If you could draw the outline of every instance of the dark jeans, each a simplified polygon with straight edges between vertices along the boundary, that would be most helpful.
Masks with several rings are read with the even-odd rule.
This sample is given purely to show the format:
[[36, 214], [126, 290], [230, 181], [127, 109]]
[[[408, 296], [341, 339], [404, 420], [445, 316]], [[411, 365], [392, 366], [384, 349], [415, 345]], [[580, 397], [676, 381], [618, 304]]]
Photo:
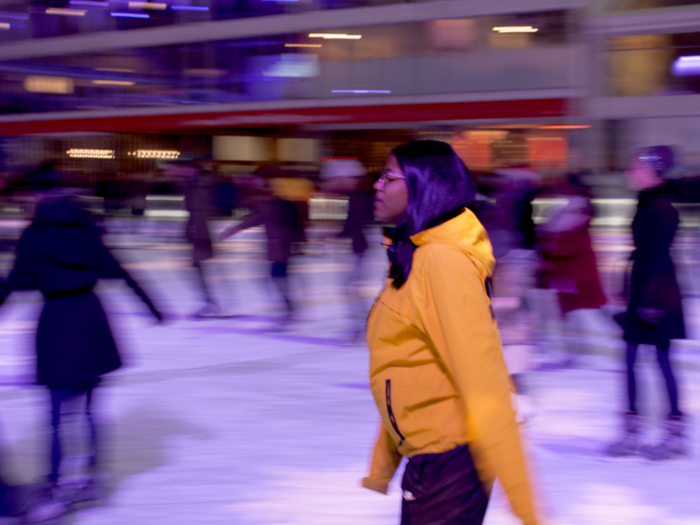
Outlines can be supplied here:
[[7, 486], [0, 478], [0, 517], [11, 516], [14, 514], [15, 509], [15, 505], [13, 499], [14, 494], [9, 486]]
[[61, 423], [66, 416], [75, 415], [81, 420], [84, 415], [88, 432], [89, 456], [88, 466], [94, 473], [98, 463], [98, 437], [95, 422], [92, 411], [92, 404], [94, 389], [100, 382], [99, 377], [95, 379], [57, 386], [50, 386], [52, 435], [51, 442], [51, 471], [47, 479], [51, 482], [58, 482], [61, 462], [63, 458], [63, 451], [61, 435]]
[[196, 269], [198, 278], [197, 280], [200, 290], [204, 299], [207, 304], [215, 306], [216, 305], [216, 301], [208, 283], [203, 266], [204, 262], [200, 262], [194, 265], [194, 267]]
[[271, 276], [274, 284], [282, 297], [287, 309], [288, 314], [291, 314], [293, 309], [293, 304], [290, 298], [288, 276], [288, 262], [273, 262], [271, 266]]
[[[682, 414], [679, 409], [678, 390], [676, 381], [671, 367], [670, 356], [670, 342], [657, 345], [657, 360], [665, 381], [670, 405], [670, 415], [677, 416], [681, 416]], [[636, 412], [637, 384], [636, 386], [635, 368], [638, 346], [637, 344], [628, 343], [626, 353], [627, 381], [627, 388], [629, 411]]]
[[401, 525], [482, 525], [485, 516], [489, 498], [478, 477], [468, 445], [463, 445], [445, 453], [420, 455], [410, 458], [405, 470], [402, 482], [403, 497], [402, 504]]

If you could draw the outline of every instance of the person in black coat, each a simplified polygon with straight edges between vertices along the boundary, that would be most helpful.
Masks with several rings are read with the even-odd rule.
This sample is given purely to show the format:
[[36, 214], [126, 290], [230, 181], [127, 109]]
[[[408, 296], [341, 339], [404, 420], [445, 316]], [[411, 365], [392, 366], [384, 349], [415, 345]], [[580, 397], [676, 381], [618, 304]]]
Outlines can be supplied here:
[[79, 405], [87, 420], [89, 431], [90, 452], [89, 467], [92, 481], [98, 469], [98, 436], [92, 413], [93, 393], [102, 376], [120, 367], [122, 362], [103, 308], [93, 289], [98, 279], [123, 279], [146, 304], [157, 319], [161, 320], [162, 316], [143, 290], [121, 266], [104, 245], [88, 211], [82, 206], [75, 191], [58, 188], [45, 192], [38, 205], [33, 220], [18, 242], [15, 263], [0, 297], [0, 305], [14, 290], [40, 290], [45, 300], [38, 324], [36, 342], [38, 384], [49, 387], [51, 403], [51, 465], [47, 486], [47, 498], [53, 498], [59, 479], [62, 450], [60, 430], [62, 412], [67, 403]]
[[[678, 389], [669, 356], [671, 339], [682, 339], [686, 337], [681, 295], [670, 251], [679, 223], [679, 215], [673, 204], [673, 187], [662, 178], [673, 167], [673, 151], [665, 145], [637, 150], [626, 173], [630, 188], [640, 190], [637, 210], [632, 223], [632, 231], [635, 250], [631, 256], [632, 267], [627, 311], [620, 318], [624, 331], [624, 339], [627, 344], [626, 353], [628, 410], [625, 416], [625, 433], [622, 440], [609, 448], [608, 454], [614, 456], [641, 453], [652, 459], [662, 459], [686, 453], [683, 438], [683, 415], [679, 408]], [[637, 385], [634, 368], [639, 344], [656, 345], [657, 359], [665, 381], [670, 408], [665, 427], [665, 436], [658, 446], [639, 446], [640, 418], [637, 409]]]

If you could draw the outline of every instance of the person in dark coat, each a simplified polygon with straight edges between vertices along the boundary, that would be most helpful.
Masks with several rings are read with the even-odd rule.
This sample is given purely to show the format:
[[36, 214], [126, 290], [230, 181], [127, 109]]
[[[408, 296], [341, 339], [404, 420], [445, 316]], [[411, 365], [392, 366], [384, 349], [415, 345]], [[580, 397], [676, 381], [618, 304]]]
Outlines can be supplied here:
[[205, 303], [203, 307], [194, 316], [199, 318], [214, 317], [220, 314], [220, 309], [209, 284], [204, 268], [206, 262], [214, 257], [214, 253], [212, 241], [208, 226], [208, 219], [212, 216], [214, 209], [214, 195], [213, 180], [204, 172], [198, 164], [191, 162], [182, 162], [168, 167], [168, 174], [181, 180], [183, 185], [183, 191], [185, 198], [185, 205], [189, 215], [185, 228], [184, 236], [187, 242], [192, 245], [192, 266], [196, 271], [198, 285]]
[[89, 471], [91, 482], [95, 484], [99, 466], [98, 434], [92, 412], [93, 394], [102, 376], [119, 368], [122, 362], [103, 308], [93, 289], [98, 279], [123, 279], [146, 304], [157, 319], [161, 320], [162, 316], [144, 291], [122, 267], [103, 244], [87, 210], [82, 206], [75, 191], [58, 188], [46, 191], [37, 207], [33, 220], [18, 242], [15, 263], [0, 297], [0, 305], [13, 290], [40, 290], [45, 300], [38, 324], [36, 342], [38, 383], [47, 387], [50, 393], [52, 434], [50, 450], [51, 464], [46, 493], [48, 499], [54, 498], [60, 475], [60, 466], [63, 455], [60, 429], [64, 406], [78, 403], [88, 423], [90, 448]]
[[297, 208], [295, 203], [273, 194], [267, 181], [264, 177], [276, 177], [281, 179], [283, 174], [275, 168], [261, 168], [253, 179], [252, 187], [248, 188], [248, 197], [246, 206], [252, 213], [244, 218], [242, 222], [221, 232], [219, 240], [223, 241], [241, 231], [258, 226], [265, 226], [268, 258], [271, 263], [271, 277], [284, 302], [286, 310], [285, 322], [290, 320], [295, 309], [289, 292], [288, 273], [289, 262], [292, 252], [293, 241], [299, 238]]
[[369, 306], [364, 303], [360, 292], [360, 288], [364, 273], [365, 253], [369, 249], [365, 231], [366, 227], [374, 222], [373, 214], [374, 196], [372, 186], [373, 182], [360, 161], [356, 159], [329, 159], [324, 163], [320, 175], [323, 180], [323, 190], [331, 194], [347, 197], [348, 210], [344, 223], [338, 237], [350, 239], [353, 256], [352, 268], [346, 279], [345, 293], [349, 307], [350, 326], [347, 339], [351, 342], [355, 342], [363, 338], [366, 319]]
[[[670, 251], [679, 223], [679, 214], [673, 206], [672, 187], [662, 178], [673, 166], [673, 151], [666, 145], [637, 150], [626, 173], [630, 187], [640, 191], [637, 210], [632, 223], [632, 231], [635, 250], [631, 254], [632, 267], [627, 311], [619, 319], [624, 329], [624, 339], [627, 344], [626, 353], [628, 410], [625, 416], [625, 432], [622, 440], [609, 448], [608, 453], [613, 456], [641, 453], [652, 459], [662, 459], [685, 454], [683, 415], [679, 407], [678, 388], [669, 357], [671, 339], [682, 339], [686, 336], [680, 291]], [[665, 425], [665, 436], [658, 446], [639, 446], [640, 417], [637, 411], [637, 385], [634, 368], [639, 344], [656, 345], [657, 360], [665, 381], [670, 409]]]

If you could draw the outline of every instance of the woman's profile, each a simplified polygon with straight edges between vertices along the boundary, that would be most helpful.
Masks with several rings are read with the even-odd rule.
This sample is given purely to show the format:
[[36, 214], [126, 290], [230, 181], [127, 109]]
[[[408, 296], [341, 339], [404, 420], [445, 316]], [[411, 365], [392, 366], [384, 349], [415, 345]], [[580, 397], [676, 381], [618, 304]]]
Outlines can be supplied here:
[[409, 458], [402, 481], [402, 525], [449, 524], [477, 525], [483, 523], [492, 484], [498, 477], [514, 511], [526, 525], [541, 523], [534, 504], [526, 457], [511, 403], [511, 391], [490, 296], [488, 280], [495, 262], [486, 232], [474, 214], [467, 207], [475, 200], [475, 185], [465, 165], [448, 144], [435, 141], [414, 141], [395, 148], [375, 188], [374, 217], [394, 225], [388, 250], [390, 264], [389, 277], [368, 318], [367, 339], [370, 351], [370, 383], [382, 420], [369, 474], [362, 482], [365, 487], [385, 494], [403, 456]]

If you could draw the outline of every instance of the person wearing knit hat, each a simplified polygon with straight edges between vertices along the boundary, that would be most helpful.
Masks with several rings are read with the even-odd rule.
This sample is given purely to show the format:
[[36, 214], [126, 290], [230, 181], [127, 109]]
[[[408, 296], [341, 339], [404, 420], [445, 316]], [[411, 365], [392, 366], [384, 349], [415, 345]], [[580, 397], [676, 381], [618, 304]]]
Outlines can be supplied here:
[[353, 343], [364, 339], [363, 334], [368, 307], [361, 293], [361, 284], [364, 280], [365, 266], [365, 254], [369, 246], [365, 231], [366, 227], [373, 222], [373, 202], [372, 181], [361, 162], [354, 158], [333, 158], [325, 159], [320, 174], [324, 192], [347, 198], [348, 210], [344, 223], [337, 237], [350, 239], [353, 254], [351, 270], [344, 280], [345, 284], [345, 294], [349, 308], [348, 315], [349, 325], [347, 335], [348, 342]]
[[[668, 145], [638, 149], [632, 156], [629, 167], [625, 174], [629, 188], [639, 192], [638, 206], [632, 224], [632, 232], [635, 249], [630, 257], [632, 265], [627, 311], [615, 318], [623, 326], [626, 346], [626, 369], [627, 411], [624, 415], [624, 433], [621, 440], [611, 445], [606, 451], [609, 456], [643, 455], [651, 459], [665, 459], [686, 454], [684, 417], [679, 406], [678, 388], [669, 357], [671, 339], [685, 339], [685, 328], [681, 296], [670, 251], [679, 223], [679, 215], [673, 204], [673, 191], [665, 177], [674, 165], [674, 152]], [[637, 385], [634, 368], [639, 344], [656, 345], [657, 358], [666, 386], [669, 404], [669, 412], [664, 425], [664, 434], [658, 446], [642, 445], [640, 439], [642, 420], [637, 410]]]

